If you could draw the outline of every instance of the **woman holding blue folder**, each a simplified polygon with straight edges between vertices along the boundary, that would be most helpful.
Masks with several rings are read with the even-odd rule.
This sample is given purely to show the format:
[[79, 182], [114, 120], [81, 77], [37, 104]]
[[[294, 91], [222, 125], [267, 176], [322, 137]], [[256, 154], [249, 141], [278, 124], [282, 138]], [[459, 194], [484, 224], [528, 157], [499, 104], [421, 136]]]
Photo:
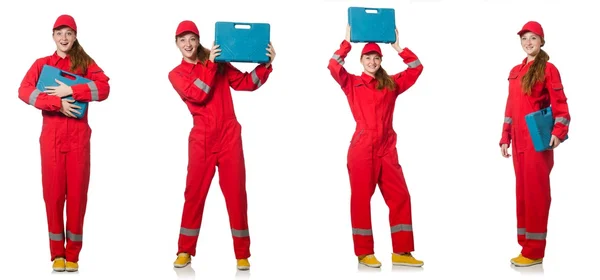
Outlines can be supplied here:
[[370, 201], [377, 184], [390, 210], [389, 220], [393, 250], [391, 264], [409, 266], [422, 266], [423, 262], [414, 258], [411, 253], [414, 249], [410, 196], [398, 157], [396, 146], [396, 136], [392, 122], [395, 104], [397, 97], [414, 85], [424, 69], [416, 55], [410, 49], [399, 47], [397, 30], [396, 33], [396, 42], [391, 45], [409, 68], [394, 75], [388, 75], [381, 66], [382, 54], [380, 47], [375, 43], [367, 43], [362, 50], [360, 61], [365, 69], [360, 76], [349, 74], [343, 66], [346, 57], [351, 49], [350, 38], [350, 26], [348, 26], [345, 39], [329, 61], [328, 69], [335, 80], [341, 87], [347, 98], [357, 125], [348, 152], [347, 164], [351, 189], [351, 216], [354, 250], [360, 264], [371, 267], [380, 267], [381, 263], [374, 256], [374, 243], [371, 222]]
[[[109, 79], [91, 57], [84, 51], [77, 38], [77, 26], [74, 19], [69, 15], [62, 15], [57, 18], [53, 27], [52, 36], [56, 45], [56, 51], [52, 55], [37, 59], [30, 68], [23, 79], [19, 88], [19, 98], [24, 102], [40, 110], [43, 117], [43, 124], [40, 138], [43, 196], [46, 207], [51, 257], [54, 271], [77, 271], [79, 256], [82, 246], [83, 225], [87, 202], [87, 194], [90, 176], [90, 140], [92, 131], [88, 124], [87, 115], [89, 109], [84, 111], [81, 118], [77, 118], [81, 108], [72, 103], [76, 101], [84, 103], [107, 100], [110, 90]], [[88, 83], [69, 85], [56, 80], [57, 85], [39, 89], [37, 85], [42, 69], [45, 65], [52, 66], [90, 80]], [[66, 200], [66, 233], [63, 219], [65, 202]]]
[[[510, 260], [514, 266], [529, 266], [542, 263], [545, 253], [548, 218], [551, 200], [550, 187], [550, 173], [554, 164], [553, 151], [567, 136], [570, 120], [570, 116], [566, 98], [558, 69], [549, 60], [548, 54], [540, 48], [545, 44], [544, 32], [542, 27], [538, 22], [530, 21], [517, 33], [520, 37], [521, 45], [526, 54], [526, 58], [519, 64], [512, 68], [508, 76], [509, 90], [505, 111], [504, 123], [500, 143], [502, 157], [509, 158], [508, 149], [512, 143], [513, 164], [516, 177], [516, 192], [517, 236], [518, 242], [522, 248], [520, 255]], [[534, 149], [529, 131], [525, 119], [526, 115], [550, 107], [555, 120], [547, 150], [539, 152]]]
[[250, 242], [247, 214], [247, 203], [245, 183], [245, 168], [241, 135], [241, 127], [236, 118], [230, 88], [239, 91], [255, 91], [265, 83], [273, 69], [272, 64], [276, 53], [270, 44], [266, 49], [270, 61], [264, 64], [260, 64], [250, 73], [243, 73], [229, 63], [215, 63], [213, 59], [220, 54], [219, 46], [213, 46], [211, 50], [206, 49], [200, 44], [199, 31], [194, 22], [185, 20], [181, 22], [176, 29], [175, 37], [176, 43], [183, 57], [180, 64], [170, 71], [168, 77], [174, 89], [190, 110], [194, 124], [189, 136], [189, 155], [184, 204], [178, 244], [177, 258], [174, 263], [175, 268], [184, 267], [191, 263], [191, 259], [196, 253], [197, 240], [199, 236], [205, 200], [218, 165], [219, 169], [219, 182], [224, 196], [229, 217], [237, 266], [241, 270], [249, 270]]

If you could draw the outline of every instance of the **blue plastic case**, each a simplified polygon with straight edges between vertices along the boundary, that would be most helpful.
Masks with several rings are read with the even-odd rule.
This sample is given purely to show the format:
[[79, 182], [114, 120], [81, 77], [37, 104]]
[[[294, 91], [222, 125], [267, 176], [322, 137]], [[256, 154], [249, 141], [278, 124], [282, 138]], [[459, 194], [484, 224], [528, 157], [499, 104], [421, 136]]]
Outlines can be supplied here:
[[395, 10], [391, 8], [378, 8], [356, 7], [348, 7], [348, 23], [351, 27], [350, 42], [364, 42], [387, 43], [394, 43], [396, 40], [395, 27]]
[[[64, 83], [69, 86], [80, 84], [84, 84], [92, 81], [88, 79], [52, 66], [44, 65], [40, 74], [36, 87], [40, 92], [45, 92], [47, 86], [58, 86], [58, 83], [56, 83], [55, 79], [60, 81]], [[82, 109], [78, 109], [79, 114], [73, 113], [79, 119], [83, 117], [87, 108], [88, 102], [83, 102], [76, 101], [71, 104], [78, 105]], [[74, 98], [71, 96], [67, 96], [62, 99], [68, 99], [72, 100]]]
[[[551, 134], [554, 126], [555, 118], [553, 117], [551, 107], [547, 107], [541, 110], [525, 115], [526, 126], [527, 125], [534, 148], [536, 151], [541, 152], [550, 149], [549, 145], [552, 134]], [[568, 138], [568, 134], [564, 140], [565, 142]]]
[[215, 27], [215, 44], [219, 45], [221, 50], [220, 55], [215, 58], [215, 62], [231, 62], [254, 63], [267, 63], [270, 59], [267, 55], [267, 50], [270, 40], [270, 24], [266, 23], [221, 22], [216, 22]]

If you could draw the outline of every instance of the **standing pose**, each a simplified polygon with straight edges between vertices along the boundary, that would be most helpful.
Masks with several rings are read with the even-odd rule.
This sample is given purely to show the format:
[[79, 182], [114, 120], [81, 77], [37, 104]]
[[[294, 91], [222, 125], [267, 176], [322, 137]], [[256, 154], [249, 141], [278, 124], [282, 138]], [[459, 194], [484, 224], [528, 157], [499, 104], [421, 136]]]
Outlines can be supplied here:
[[[521, 254], [510, 261], [516, 266], [529, 266], [542, 263], [545, 250], [548, 218], [551, 200], [550, 189], [550, 175], [553, 165], [553, 151], [566, 137], [570, 120], [570, 115], [558, 68], [548, 61], [550, 56], [541, 48], [545, 44], [543, 28], [539, 23], [532, 21], [525, 24], [519, 33], [521, 45], [527, 56], [521, 63], [512, 68], [508, 77], [509, 85], [509, 92], [506, 105], [502, 136], [500, 142], [502, 156], [506, 158], [510, 157], [508, 150], [512, 141], [513, 162], [516, 179], [516, 194], [517, 232], [518, 242], [522, 247]], [[535, 151], [525, 120], [525, 115], [542, 109], [551, 106], [555, 122], [549, 145], [550, 149], [540, 152]]]
[[269, 43], [268, 49], [269, 63], [259, 65], [250, 73], [243, 73], [229, 63], [215, 63], [213, 59], [221, 53], [217, 45], [210, 50], [206, 49], [200, 44], [198, 27], [192, 21], [182, 21], [178, 26], [175, 36], [176, 43], [183, 57], [181, 63], [170, 72], [168, 76], [173, 87], [190, 110], [193, 118], [193, 125], [189, 137], [189, 153], [185, 197], [178, 246], [177, 258], [174, 263], [174, 267], [184, 267], [191, 262], [191, 257], [195, 255], [205, 201], [211, 183], [218, 166], [221, 189], [225, 198], [230, 224], [238, 270], [249, 270], [250, 242], [247, 218], [247, 207], [245, 166], [242, 146], [241, 127], [236, 118], [230, 88], [239, 91], [255, 91], [266, 82], [272, 70], [272, 63], [276, 53]]
[[371, 225], [371, 216], [370, 201], [378, 184], [390, 211], [389, 218], [393, 248], [392, 261], [393, 265], [422, 266], [423, 262], [414, 258], [411, 253], [414, 249], [410, 196], [398, 157], [396, 146], [397, 135], [393, 129], [393, 114], [397, 97], [412, 86], [423, 71], [423, 67], [415, 54], [407, 48], [401, 48], [397, 40], [391, 45], [409, 68], [390, 77], [381, 66], [382, 54], [380, 47], [374, 43], [367, 43], [362, 50], [360, 61], [364, 68], [363, 73], [359, 76], [348, 73], [343, 66], [346, 57], [351, 49], [350, 38], [350, 26], [348, 26], [345, 39], [329, 61], [328, 67], [334, 79], [341, 87], [346, 96], [356, 123], [356, 129], [353, 135], [348, 152], [347, 163], [351, 188], [351, 215], [354, 250], [361, 264], [371, 267], [380, 267], [381, 263], [374, 257], [374, 243]]
[[[88, 187], [90, 175], [90, 140], [92, 131], [88, 123], [87, 115], [89, 108], [79, 120], [74, 114], [79, 114], [80, 107], [73, 104], [74, 100], [82, 102], [101, 101], [107, 99], [109, 92], [109, 79], [91, 57], [84, 51], [77, 38], [77, 28], [74, 18], [68, 15], [60, 15], [55, 22], [52, 35], [56, 45], [56, 50], [53, 55], [37, 59], [26, 74], [19, 88], [19, 98], [26, 103], [42, 111], [43, 123], [40, 139], [43, 194], [46, 207], [51, 257], [54, 271], [77, 271], [79, 255], [82, 247], [83, 226], [86, 209]], [[41, 71], [45, 64], [76, 74], [92, 81], [88, 83], [69, 86], [59, 81], [57, 86], [49, 86], [43, 92], [36, 88]], [[66, 234], [63, 219], [65, 202], [66, 200]], [[62, 99], [71, 95], [73, 99]]]

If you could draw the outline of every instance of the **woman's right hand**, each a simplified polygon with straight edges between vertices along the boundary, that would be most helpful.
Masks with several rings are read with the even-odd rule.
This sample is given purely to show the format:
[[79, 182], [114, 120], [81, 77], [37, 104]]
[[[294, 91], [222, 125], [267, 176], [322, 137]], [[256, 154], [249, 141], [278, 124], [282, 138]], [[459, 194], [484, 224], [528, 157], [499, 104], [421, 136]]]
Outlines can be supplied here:
[[508, 152], [508, 144], [502, 144], [501, 147], [501, 153], [503, 157], [508, 158], [511, 156]]
[[75, 114], [73, 113], [79, 114], [80, 112], [76, 109], [81, 109], [81, 107], [73, 104], [72, 103], [76, 101], [72, 99], [62, 99], [61, 102], [61, 107], [60, 112], [64, 114], [65, 116], [70, 117], [76, 118]]
[[213, 46], [210, 51], [209, 58], [210, 61], [214, 63], [214, 61], [215, 57], [219, 56], [221, 51], [219, 47], [219, 45], [213, 45]]
[[350, 42], [350, 36], [351, 28], [349, 24], [347, 24], [346, 31], [345, 40], [349, 42]]

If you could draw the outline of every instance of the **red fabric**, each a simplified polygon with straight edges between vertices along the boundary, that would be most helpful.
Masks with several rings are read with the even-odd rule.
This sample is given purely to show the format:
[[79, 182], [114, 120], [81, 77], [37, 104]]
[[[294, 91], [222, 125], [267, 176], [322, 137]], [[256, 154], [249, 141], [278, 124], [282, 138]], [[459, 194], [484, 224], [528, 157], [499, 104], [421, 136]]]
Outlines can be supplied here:
[[544, 32], [542, 27], [538, 22], [532, 21], [528, 21], [517, 34], [520, 36], [527, 32], [532, 32], [538, 35], [543, 38], [544, 38]]
[[75, 31], [77, 31], [77, 26], [75, 21], [73, 17], [69, 15], [60, 15], [56, 20], [54, 26], [53, 24], [53, 29], [56, 29], [62, 26], [66, 26], [74, 30]]
[[193, 256], [196, 254], [196, 247], [200, 229], [205, 200], [217, 166], [219, 171], [219, 182], [227, 205], [236, 259], [241, 259], [250, 257], [250, 241], [247, 218], [247, 204], [245, 184], [246, 178], [241, 133], [241, 127], [236, 118], [230, 88], [239, 91], [254, 91], [266, 82], [272, 70], [272, 66], [259, 65], [250, 73], [240, 71], [230, 64], [226, 64], [224, 74], [217, 73], [217, 64], [207, 61], [206, 65], [189, 63], [184, 60], [168, 74], [173, 87], [188, 107], [193, 117], [194, 125], [189, 136], [188, 172], [186, 181], [185, 198], [177, 253], [185, 252]]
[[[42, 171], [43, 196], [46, 205], [47, 219], [49, 229], [51, 258], [60, 257], [66, 257], [67, 261], [77, 262], [82, 244], [83, 225], [86, 208], [90, 171], [90, 139], [92, 131], [87, 122], [87, 117], [90, 107], [81, 119], [67, 117], [60, 113], [61, 101], [59, 97], [47, 95], [43, 92], [36, 96], [36, 85], [44, 64], [56, 67], [66, 71], [70, 71], [70, 61], [68, 56], [64, 59], [55, 54], [36, 60], [28, 71], [23, 79], [19, 89], [19, 98], [26, 103], [42, 110], [43, 124], [40, 139]], [[97, 88], [97, 99], [92, 97], [92, 91], [89, 84], [72, 86], [74, 99], [85, 102], [94, 101], [102, 101], [107, 99], [110, 90], [109, 79], [98, 65], [92, 63], [86, 75], [75, 70], [74, 74], [80, 75], [93, 81], [92, 87]], [[67, 209], [66, 233], [64, 229], [63, 216], [65, 201]], [[66, 248], [65, 247], [65, 234], [66, 234]]]
[[370, 42], [370, 43], [365, 44], [361, 53], [363, 55], [368, 53], [373, 52], [377, 53], [381, 58], [383, 56], [382, 53], [382, 52], [378, 44]]
[[176, 30], [176, 36], [178, 36], [185, 32], [191, 32], [199, 36], [199, 31], [195, 23], [191, 21], [187, 20], [183, 20], [185, 21], [181, 21]]
[[509, 73], [509, 93], [506, 104], [505, 117], [500, 144], [512, 144], [513, 160], [516, 179], [516, 186], [518, 241], [523, 248], [522, 253], [526, 258], [536, 259], [544, 257], [548, 218], [551, 201], [550, 186], [550, 173], [553, 167], [553, 150], [548, 150], [541, 152], [535, 152], [525, 121], [525, 115], [552, 105], [553, 117], [564, 119], [566, 124], [557, 121], [551, 134], [556, 136], [562, 141], [568, 133], [568, 123], [571, 121], [566, 97], [564, 93], [559, 71], [552, 63], [548, 62], [546, 66], [544, 82], [539, 82], [534, 85], [531, 96], [524, 94], [521, 88], [521, 80], [534, 61], [527, 63], [525, 58], [522, 63], [514, 67]]
[[351, 49], [350, 43], [344, 40], [329, 62], [329, 69], [333, 78], [340, 85], [348, 100], [352, 113], [357, 125], [348, 151], [347, 164], [351, 188], [351, 215], [355, 253], [357, 256], [374, 253], [371, 221], [370, 200], [378, 184], [386, 203], [390, 209], [389, 218], [393, 250], [397, 253], [414, 251], [410, 196], [398, 158], [396, 147], [397, 136], [392, 126], [396, 98], [412, 86], [423, 71], [423, 67], [414, 53], [406, 47], [399, 55], [410, 68], [391, 76], [397, 86], [396, 91], [382, 90], [375, 89], [377, 81], [364, 73], [360, 76], [349, 74], [343, 66], [343, 61]]

